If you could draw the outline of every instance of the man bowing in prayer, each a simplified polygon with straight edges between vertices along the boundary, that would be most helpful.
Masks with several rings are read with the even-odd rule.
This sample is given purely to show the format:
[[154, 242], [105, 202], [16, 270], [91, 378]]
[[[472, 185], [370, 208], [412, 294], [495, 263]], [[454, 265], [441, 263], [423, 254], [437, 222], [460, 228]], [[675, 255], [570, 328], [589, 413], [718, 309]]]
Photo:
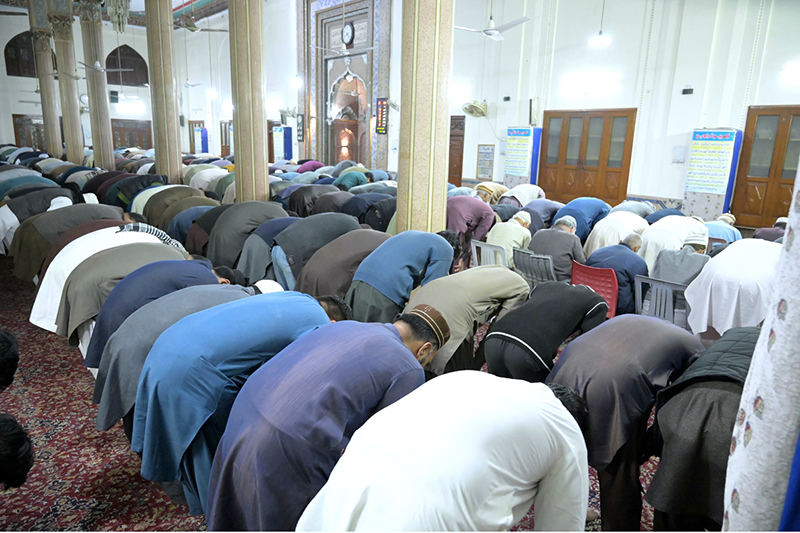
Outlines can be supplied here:
[[212, 461], [235, 398], [248, 376], [285, 347], [309, 332], [331, 322], [341, 310], [334, 301], [322, 303], [307, 295], [280, 292], [254, 296], [211, 308], [186, 317], [168, 329], [158, 338], [145, 361], [139, 381], [134, 414], [131, 449], [142, 454], [142, 477], [155, 481], [173, 481], [177, 478], [181, 481], [192, 514], [200, 514], [206, 507], [206, 498]]
[[590, 423], [589, 464], [597, 470], [600, 486], [602, 531], [632, 531], [640, 528], [642, 505], [639, 465], [652, 454], [646, 434], [648, 420], [658, 392], [679, 377], [703, 349], [703, 344], [689, 332], [660, 319], [635, 315], [621, 315], [609, 320], [573, 341], [565, 348], [547, 379], [546, 383], [557, 383], [577, 391], [588, 404]]
[[648, 269], [645, 260], [637, 254], [642, 244], [642, 237], [634, 232], [627, 236], [617, 245], [603, 247], [596, 250], [586, 261], [587, 266], [598, 268], [610, 268], [614, 270], [618, 281], [618, 299], [616, 315], [635, 312], [635, 275], [648, 276]]
[[393, 530], [398, 531], [507, 531], [523, 518], [534, 503], [536, 530], [583, 531], [588, 497], [588, 471], [584, 436], [588, 431], [588, 414], [585, 403], [575, 392], [558, 385], [533, 384], [509, 380], [474, 371], [462, 371], [438, 378], [417, 389], [392, 407], [373, 416], [355, 434], [324, 487], [306, 508], [297, 527], [301, 531]]
[[160, 261], [146, 265], [125, 276], [109, 294], [97, 317], [95, 327], [88, 347], [84, 365], [91, 368], [99, 368], [102, 354], [109, 338], [131, 314], [144, 305], [172, 292], [191, 286], [209, 284], [229, 284], [234, 282], [234, 275], [231, 269], [227, 267], [211, 268], [211, 264], [203, 260], [177, 260], [173, 261]]
[[508, 312], [524, 302], [528, 294], [529, 288], [527, 282], [518, 274], [501, 265], [488, 265], [474, 268], [435, 280], [420, 289], [409, 301], [406, 312], [421, 304], [425, 304], [436, 307], [443, 315], [450, 327], [452, 334], [449, 342], [440, 349], [432, 360], [429, 370], [436, 375], [456, 370], [471, 369], [478, 369], [483, 365], [483, 360], [474, 358], [474, 335], [478, 327], [495, 317], [501, 318]]
[[294, 530], [304, 509], [321, 488], [355, 432], [370, 416], [397, 401], [424, 383], [424, 374], [421, 365], [427, 363], [449, 339], [449, 328], [440, 314], [430, 306], [420, 306], [403, 315], [393, 324], [366, 324], [349, 321], [327, 325], [301, 337], [259, 369], [249, 378], [237, 398], [215, 456], [208, 492], [207, 521], [210, 530]]
[[353, 310], [354, 319], [363, 322], [391, 322], [402, 311], [415, 287], [425, 285], [434, 280], [447, 275], [454, 257], [459, 257], [460, 245], [454, 233], [446, 230], [437, 234], [409, 230], [392, 237], [377, 248], [359, 265], [345, 299]]

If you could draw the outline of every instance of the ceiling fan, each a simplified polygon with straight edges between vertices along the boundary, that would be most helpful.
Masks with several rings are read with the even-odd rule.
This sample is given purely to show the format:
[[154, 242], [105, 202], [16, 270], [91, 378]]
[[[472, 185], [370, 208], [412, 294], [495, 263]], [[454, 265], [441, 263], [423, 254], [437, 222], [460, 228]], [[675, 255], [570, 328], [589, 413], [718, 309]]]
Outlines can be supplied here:
[[94, 71], [103, 73], [104, 72], [120, 72], [133, 71], [133, 69], [107, 69], [102, 67], [99, 61], [95, 61], [94, 65], [90, 65], [80, 61], [77, 62], [84, 66], [80, 68], [95, 70]]
[[202, 85], [202, 83], [193, 83], [195, 84], [189, 83], [188, 78], [185, 83], [182, 85], [186, 88], [193, 88]]
[[73, 79], [77, 81], [80, 80], [87, 79], [84, 77], [68, 74], [66, 73], [54, 72], [49, 74], [51, 76], [57, 77], [62, 75]]
[[493, 19], [493, 8], [494, 0], [492, 1], [489, 20], [485, 29], [482, 30], [464, 27], [454, 26], [455, 29], [479, 33], [481, 33], [487, 37], [496, 41], [500, 41], [505, 40], [501, 33], [503, 32], [517, 26], [529, 21], [529, 17], [523, 17], [502, 25], [495, 27]]
[[219, 32], [228, 33], [228, 30], [220, 29], [201, 28], [197, 26], [191, 14], [185, 14], [178, 17], [174, 23], [174, 27], [178, 29], [185, 29], [190, 32], [194, 33], [199, 32]]

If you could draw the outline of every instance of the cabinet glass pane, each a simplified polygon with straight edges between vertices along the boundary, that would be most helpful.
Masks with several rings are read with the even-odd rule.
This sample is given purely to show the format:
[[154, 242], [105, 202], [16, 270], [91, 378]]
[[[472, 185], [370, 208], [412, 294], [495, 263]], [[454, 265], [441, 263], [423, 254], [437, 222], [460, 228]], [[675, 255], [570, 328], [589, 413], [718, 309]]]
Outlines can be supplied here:
[[762, 115], [757, 118], [748, 172], [748, 176], [759, 177], [769, 177], [769, 173], [773, 155], [780, 117], [776, 115]]
[[562, 121], [562, 117], [553, 117], [549, 119], [548, 131], [547, 152], [547, 156], [546, 160], [548, 164], [557, 164], [560, 148], [560, 141]]
[[604, 117], [592, 117], [589, 121], [589, 128], [586, 155], [585, 167], [599, 167], [600, 153], [604, 123]]
[[781, 177], [783, 179], [795, 179], [798, 167], [798, 160], [800, 157], [800, 115], [791, 116], [791, 122], [789, 136], [786, 149]]
[[577, 165], [580, 151], [580, 141], [582, 129], [583, 118], [579, 117], [575, 117], [570, 119], [569, 123], [568, 140], [566, 160], [566, 165]]
[[614, 117], [612, 123], [612, 127], [607, 164], [607, 168], [621, 168], [623, 161], [626, 133], [627, 135], [628, 117]]

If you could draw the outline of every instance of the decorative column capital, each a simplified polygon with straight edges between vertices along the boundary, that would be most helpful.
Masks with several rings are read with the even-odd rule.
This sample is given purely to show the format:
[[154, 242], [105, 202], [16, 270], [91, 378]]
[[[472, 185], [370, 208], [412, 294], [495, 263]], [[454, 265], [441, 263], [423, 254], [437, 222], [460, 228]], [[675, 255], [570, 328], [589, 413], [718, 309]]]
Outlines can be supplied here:
[[99, 2], [96, 0], [80, 0], [78, 10], [81, 22], [98, 23], [102, 22], [102, 16]]
[[33, 38], [34, 53], [39, 53], [51, 51], [51, 43], [50, 45], [51, 34], [46, 30], [36, 29], [31, 30]]
[[51, 26], [54, 40], [59, 41], [71, 41], [73, 37], [72, 29], [73, 19], [71, 15], [59, 14], [52, 14], [48, 16]]

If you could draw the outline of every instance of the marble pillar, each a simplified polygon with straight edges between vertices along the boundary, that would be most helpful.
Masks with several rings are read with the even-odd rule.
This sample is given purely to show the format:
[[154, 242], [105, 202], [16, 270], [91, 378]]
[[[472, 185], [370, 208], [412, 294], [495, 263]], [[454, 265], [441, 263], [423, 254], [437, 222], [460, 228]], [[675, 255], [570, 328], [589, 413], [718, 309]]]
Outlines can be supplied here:
[[234, 138], [236, 142], [235, 152], [236, 174], [236, 196], [237, 202], [268, 199], [268, 174], [269, 170], [268, 123], [265, 107], [264, 61], [265, 45], [263, 30], [263, 0], [242, 0], [229, 3], [229, 25], [231, 64]]
[[181, 183], [181, 160], [177, 98], [177, 83], [175, 77], [172, 2], [168, 0], [148, 0], [146, 4], [145, 17], [146, 21], [149, 65], [153, 135], [157, 173], [168, 176], [171, 183]]
[[402, 38], [402, 58], [401, 122], [399, 152], [398, 195], [397, 215], [398, 231], [413, 230], [436, 232], [445, 229], [446, 221], [449, 125], [448, 88], [451, 71], [452, 38], [454, 9], [454, 0], [406, 0], [403, 4]]
[[67, 160], [76, 164], [83, 164], [84, 156], [84, 147], [80, 116], [79, 95], [77, 84], [78, 76], [74, 51], [73, 31], [72, 27], [73, 21], [72, 15], [59, 12], [51, 12], [49, 16], [55, 47], [55, 52], [57, 61], [59, 88], [61, 104], [64, 138], [66, 149]]
[[60, 159], [63, 153], [62, 141], [60, 127], [53, 64], [53, 56], [51, 46], [51, 35], [47, 30], [32, 29], [33, 41], [39, 84], [46, 147], [49, 154]]
[[[94, 157], [94, 165], [104, 169], [114, 169], [114, 159], [112, 133], [108, 99], [108, 93], [106, 73], [88, 69], [86, 70], [90, 119]], [[84, 53], [84, 63], [94, 65], [96, 61], [105, 67], [105, 57], [103, 47], [102, 24], [100, 5], [97, 0], [81, 0], [79, 7]]]

